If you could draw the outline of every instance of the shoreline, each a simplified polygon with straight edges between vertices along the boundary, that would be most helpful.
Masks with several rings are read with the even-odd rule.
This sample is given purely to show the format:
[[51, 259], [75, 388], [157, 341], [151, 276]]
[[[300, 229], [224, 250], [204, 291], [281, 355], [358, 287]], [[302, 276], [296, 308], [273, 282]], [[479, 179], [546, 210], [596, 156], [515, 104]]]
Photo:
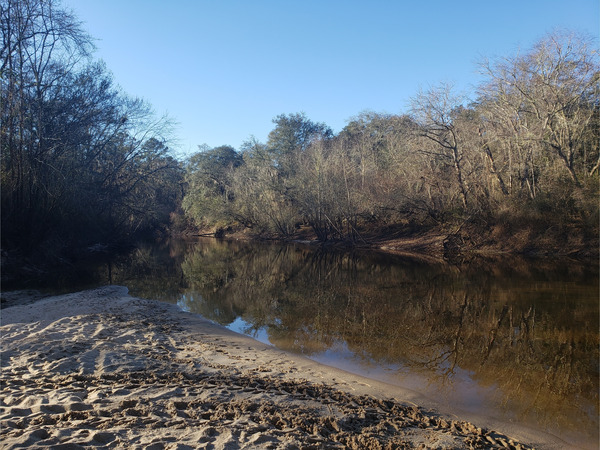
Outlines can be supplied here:
[[126, 287], [108, 286], [71, 294], [36, 299], [27, 294], [18, 300], [2, 304], [2, 397], [0, 401], [1, 447], [72, 445], [113, 448], [380, 448], [404, 446], [431, 448], [439, 447], [466, 448], [568, 448], [567, 444], [556, 437], [536, 430], [479, 417], [462, 418], [439, 410], [433, 402], [414, 392], [320, 364], [298, 355], [291, 354], [236, 333], [199, 316], [182, 311], [176, 305], [130, 297]]
[[[368, 240], [361, 243], [346, 241], [319, 242], [313, 234], [305, 232], [286, 238], [263, 235], [253, 235], [243, 231], [229, 232], [217, 237], [214, 232], [201, 232], [169, 233], [151, 241], [155, 242], [176, 239], [189, 242], [196, 242], [201, 239], [263, 243], [296, 244], [314, 249], [319, 248], [348, 252], [360, 251], [398, 257], [429, 264], [449, 264], [459, 266], [477, 261], [490, 262], [514, 258], [540, 261], [569, 260], [581, 264], [596, 264], [600, 255], [600, 248], [597, 237], [575, 247], [557, 245], [548, 247], [532, 245], [526, 248], [519, 248], [501, 240], [495, 243], [482, 241], [477, 244], [463, 242], [466, 238], [446, 232], [426, 229], [421, 231], [409, 232], [401, 236], [393, 233], [389, 235], [371, 235], [365, 236]], [[80, 249], [69, 257], [40, 258], [20, 255], [18, 251], [12, 252], [2, 248], [2, 284], [10, 290], [27, 289], [28, 287], [19, 282], [25, 272], [30, 279], [42, 280], [51, 275], [58, 266], [71, 271], [79, 264], [99, 260], [110, 260], [126, 248], [136, 248], [136, 242], [130, 242], [117, 245], [98, 243], [90, 247]], [[459, 246], [457, 240], [462, 242]]]
[[502, 234], [495, 234], [487, 230], [481, 230], [464, 224], [452, 230], [446, 228], [424, 227], [419, 229], [395, 230], [384, 232], [364, 231], [362, 236], [358, 241], [342, 240], [318, 241], [317, 236], [310, 230], [304, 229], [287, 238], [265, 234], [252, 234], [245, 230], [233, 230], [220, 233], [216, 231], [207, 229], [184, 233], [176, 233], [171, 236], [183, 239], [213, 238], [217, 239], [265, 242], [296, 243], [327, 248], [350, 250], [367, 250], [405, 257], [432, 263], [446, 262], [457, 263], [465, 262], [475, 258], [494, 259], [501, 257], [518, 257], [538, 259], [549, 259], [567, 258], [582, 262], [595, 262], [600, 256], [597, 236], [575, 245], [565, 241], [533, 234], [524, 241], [515, 238], [514, 233]]

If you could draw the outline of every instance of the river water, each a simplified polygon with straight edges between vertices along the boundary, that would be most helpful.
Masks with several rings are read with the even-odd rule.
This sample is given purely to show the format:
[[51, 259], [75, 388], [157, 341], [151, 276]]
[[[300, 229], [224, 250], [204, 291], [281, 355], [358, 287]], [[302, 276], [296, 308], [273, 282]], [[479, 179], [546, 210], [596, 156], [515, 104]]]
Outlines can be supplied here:
[[166, 301], [272, 345], [343, 369], [417, 391], [454, 411], [485, 415], [503, 421], [524, 423], [589, 448], [598, 443], [599, 336], [599, 303], [598, 266], [569, 261], [528, 260], [516, 258], [472, 263], [468, 265], [431, 264], [378, 253], [327, 251], [298, 244], [283, 245], [248, 243], [207, 239], [192, 242], [180, 241], [141, 246], [126, 257], [101, 261], [82, 278], [89, 285], [112, 283], [128, 286], [132, 295]]

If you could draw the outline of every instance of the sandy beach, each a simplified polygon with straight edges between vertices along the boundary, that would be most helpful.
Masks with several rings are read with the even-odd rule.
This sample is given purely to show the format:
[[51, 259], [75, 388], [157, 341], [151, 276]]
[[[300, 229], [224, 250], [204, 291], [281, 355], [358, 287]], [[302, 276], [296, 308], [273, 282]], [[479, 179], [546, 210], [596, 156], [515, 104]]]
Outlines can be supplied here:
[[565, 448], [567, 444], [549, 435], [513, 424], [495, 423], [485, 418], [457, 417], [414, 392], [366, 379], [277, 349], [232, 332], [201, 317], [181, 311], [176, 305], [130, 297], [126, 287], [111, 286], [60, 296], [41, 298], [33, 292], [6, 296], [1, 309], [2, 359], [0, 410], [0, 442], [3, 449], [27, 448], [228, 449], [292, 449], [325, 448], [378, 449], [394, 448]]

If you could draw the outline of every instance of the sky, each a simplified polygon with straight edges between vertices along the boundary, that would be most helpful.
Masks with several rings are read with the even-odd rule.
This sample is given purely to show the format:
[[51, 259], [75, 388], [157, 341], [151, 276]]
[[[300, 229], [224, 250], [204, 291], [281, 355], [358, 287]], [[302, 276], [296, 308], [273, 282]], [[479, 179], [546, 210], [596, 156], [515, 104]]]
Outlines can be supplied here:
[[509, 56], [528, 50], [545, 34], [555, 29], [565, 29], [587, 33], [597, 38], [600, 31], [600, 2], [596, 0], [507, 0], [503, 1], [299, 0], [62, 0], [62, 5], [73, 12], [96, 42], [95, 58], [105, 61], [117, 84], [130, 96], [143, 98], [152, 105], [157, 115], [167, 114], [176, 124], [171, 148], [182, 158], [195, 153], [201, 143], [211, 147], [230, 145], [237, 149], [251, 137], [266, 143], [268, 133], [275, 127], [272, 121], [277, 115], [303, 112], [312, 121], [325, 123], [338, 134], [352, 117], [364, 111], [395, 114], [408, 113], [410, 97], [441, 82], [454, 83], [456, 89], [469, 95], [481, 79], [477, 65], [482, 59]]

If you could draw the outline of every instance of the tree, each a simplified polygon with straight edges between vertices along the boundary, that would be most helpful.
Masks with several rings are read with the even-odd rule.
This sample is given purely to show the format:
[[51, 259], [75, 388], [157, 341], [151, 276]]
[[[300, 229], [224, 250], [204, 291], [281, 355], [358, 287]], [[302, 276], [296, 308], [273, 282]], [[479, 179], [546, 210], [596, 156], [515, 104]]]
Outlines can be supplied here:
[[290, 236], [302, 218], [299, 209], [295, 179], [298, 174], [298, 156], [308, 150], [312, 143], [324, 138], [331, 138], [332, 130], [324, 124], [311, 122], [304, 114], [282, 115], [272, 121], [277, 125], [270, 133], [267, 143], [263, 144], [253, 139], [243, 144], [242, 149], [244, 164], [235, 171], [233, 179], [233, 186], [235, 201], [235, 217], [239, 222], [262, 231], [283, 236]]
[[[493, 63], [486, 61], [481, 65], [489, 81], [479, 89], [487, 120], [498, 125], [511, 140], [519, 150], [527, 150], [527, 161], [532, 161], [535, 150], [539, 150], [538, 160], [558, 161], [576, 186], [580, 186], [580, 179], [585, 173], [583, 151], [586, 134], [599, 103], [600, 69], [597, 52], [592, 51], [590, 39], [574, 33], [554, 32], [541, 39], [530, 52]], [[533, 176], [528, 174], [527, 179], [533, 185]]]
[[3, 239], [17, 232], [28, 240], [43, 232], [31, 224], [49, 222], [48, 211], [55, 207], [60, 197], [49, 184], [60, 180], [54, 160], [56, 143], [45, 134], [47, 120], [52, 118], [47, 103], [56, 96], [58, 85], [67, 78], [73, 77], [74, 70], [80, 60], [88, 55], [92, 47], [90, 39], [73, 16], [57, 8], [55, 2], [38, 0], [3, 0], [0, 4], [0, 22], [2, 29], [0, 106], [1, 104], [0, 150], [2, 177], [2, 211]]
[[191, 157], [187, 164], [186, 172], [187, 192], [183, 202], [183, 208], [194, 220], [198, 226], [211, 226], [231, 220], [230, 204], [235, 199], [231, 186], [233, 173], [243, 162], [242, 156], [231, 147], [226, 145], [210, 149], [206, 148]]
[[464, 103], [464, 98], [456, 95], [452, 92], [452, 86], [448, 84], [441, 84], [425, 92], [421, 92], [413, 98], [411, 108], [414, 119], [419, 127], [418, 133], [425, 138], [424, 147], [420, 151], [428, 154], [443, 164], [451, 164], [455, 174], [456, 183], [463, 208], [467, 211], [468, 205], [468, 188], [465, 178], [463, 167], [465, 154], [459, 130], [454, 123], [455, 111]]
[[266, 146], [275, 164], [285, 177], [293, 170], [293, 155], [297, 152], [302, 152], [306, 150], [313, 141], [320, 139], [327, 139], [333, 137], [333, 132], [326, 124], [314, 122], [307, 118], [304, 113], [287, 114], [282, 114], [273, 119], [273, 123], [277, 125], [269, 134]]
[[153, 206], [166, 206], [161, 197], [172, 199], [166, 185], [175, 181], [179, 166], [168, 154], [166, 138], [170, 132], [169, 118], [156, 119], [149, 105], [140, 100], [127, 97], [114, 84], [104, 64], [91, 61], [92, 41], [75, 17], [53, 0], [0, 0], [0, 25], [2, 29], [0, 104], [0, 154], [3, 248], [18, 248], [27, 253], [39, 249], [42, 244], [52, 242], [59, 246], [78, 246], [103, 240], [115, 240], [141, 229], [155, 226], [166, 217]]
[[335, 207], [339, 200], [334, 190], [339, 180], [335, 179], [332, 167], [332, 144], [321, 140], [315, 142], [305, 151], [297, 155], [297, 170], [292, 182], [294, 183], [295, 199], [299, 208], [299, 212], [312, 228], [320, 241], [324, 242], [328, 240], [334, 231], [335, 225], [339, 218]]
[[[242, 146], [240, 153], [243, 162], [227, 171], [224, 184], [218, 179], [198, 177], [197, 200], [190, 191], [188, 210], [217, 211], [226, 204], [230, 222], [238, 222], [257, 231], [286, 237], [292, 235], [300, 224], [310, 225], [319, 239], [363, 240], [370, 233], [398, 233], [430, 226], [442, 227], [457, 220], [462, 224], [458, 232], [484, 224], [480, 237], [487, 233], [500, 235], [518, 227], [569, 237], [568, 227], [592, 235], [595, 231], [598, 168], [600, 164], [599, 74], [597, 56], [586, 41], [574, 35], [553, 34], [539, 42], [530, 52], [485, 66], [487, 78], [472, 101], [456, 93], [451, 85], [443, 83], [416, 95], [412, 101], [410, 115], [392, 115], [366, 111], [352, 118], [336, 137], [325, 124], [312, 122], [302, 113], [277, 116], [266, 143], [251, 140]], [[562, 211], [561, 220], [567, 227], [545, 226], [557, 218], [558, 208]]]
[[289, 178], [283, 175], [267, 146], [253, 138], [242, 145], [244, 163], [235, 173], [234, 180], [235, 202], [235, 210], [239, 221], [247, 226], [262, 232], [273, 233], [286, 237], [291, 235], [299, 219], [296, 205], [294, 205]]
[[145, 141], [133, 157], [129, 158], [119, 173], [118, 180], [113, 185], [119, 190], [108, 197], [113, 206], [113, 211], [117, 213], [113, 217], [112, 232], [116, 234], [125, 230], [136, 231], [150, 231], [160, 229], [168, 224], [171, 213], [176, 205], [182, 202], [180, 187], [183, 177], [179, 162], [170, 155], [170, 151], [165, 142], [154, 137]]
[[360, 175], [360, 192], [358, 199], [361, 206], [361, 214], [382, 224], [392, 221], [402, 221], [411, 220], [425, 212], [429, 214], [432, 210], [431, 202], [423, 198], [424, 178], [427, 168], [427, 161], [422, 161], [423, 155], [415, 151], [416, 146], [415, 137], [418, 127], [409, 115], [399, 115], [380, 114], [368, 111], [352, 118], [336, 139], [343, 141], [343, 146], [350, 153]]

